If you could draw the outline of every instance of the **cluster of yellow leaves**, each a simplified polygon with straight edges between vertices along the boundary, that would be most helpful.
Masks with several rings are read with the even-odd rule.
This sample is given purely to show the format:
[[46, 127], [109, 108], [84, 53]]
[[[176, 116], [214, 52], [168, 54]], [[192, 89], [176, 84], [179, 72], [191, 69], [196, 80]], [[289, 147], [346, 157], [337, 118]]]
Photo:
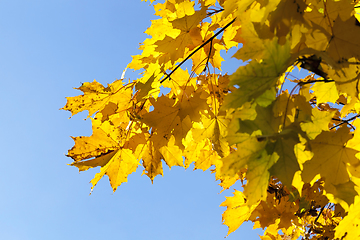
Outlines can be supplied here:
[[[71, 111], [72, 115], [87, 110], [92, 122], [93, 134], [89, 137], [74, 137], [75, 145], [67, 154], [74, 160], [72, 164], [81, 171], [100, 166], [100, 170], [91, 182], [93, 186], [106, 174], [114, 191], [142, 164], [144, 174], [152, 180], [163, 173], [163, 162], [169, 167], [178, 166], [188, 168], [193, 162], [195, 169], [207, 170], [211, 168], [223, 188], [228, 189], [239, 179], [243, 184], [243, 191], [235, 190], [233, 197], [229, 197], [220, 205], [228, 208], [223, 215], [223, 221], [229, 228], [229, 233], [234, 231], [245, 221], [253, 221], [256, 227], [267, 229], [261, 239], [297, 239], [301, 236], [307, 239], [355, 239], [360, 237], [359, 221], [360, 171], [360, 123], [356, 120], [360, 113], [359, 89], [360, 73], [360, 29], [358, 0], [275, 0], [271, 1], [253, 0], [168, 0], [154, 5], [157, 18], [145, 32], [150, 36], [140, 47], [142, 54], [134, 56], [129, 68], [143, 71], [140, 78], [126, 84], [120, 79], [105, 87], [98, 82], [84, 83], [79, 89], [84, 95], [67, 98], [67, 103], [63, 109]], [[234, 47], [240, 47], [233, 57], [249, 62], [230, 75], [221, 74], [222, 59], [220, 52]], [[310, 71], [309, 76], [302, 79], [289, 79], [290, 73], [296, 66]], [[180, 67], [186, 60], [191, 60], [190, 72]], [[282, 91], [289, 81], [297, 85], [290, 91]], [[160, 91], [160, 86], [171, 89], [166, 95]]]

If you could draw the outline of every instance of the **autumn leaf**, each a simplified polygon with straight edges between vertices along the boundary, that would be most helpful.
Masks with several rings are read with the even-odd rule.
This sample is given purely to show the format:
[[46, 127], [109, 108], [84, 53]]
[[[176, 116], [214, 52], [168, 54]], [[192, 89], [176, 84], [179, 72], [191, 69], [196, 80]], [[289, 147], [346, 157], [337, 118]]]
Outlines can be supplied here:
[[194, 12], [192, 2], [184, 2], [179, 4], [178, 9], [182, 12], [178, 12], [179, 18], [170, 21], [174, 29], [180, 30], [178, 35], [174, 38], [166, 35], [164, 39], [156, 41], [155, 44], [157, 46], [155, 50], [161, 53], [165, 53], [170, 55], [171, 62], [174, 62], [181, 58], [184, 54], [187, 47], [190, 51], [195, 47], [194, 43], [195, 39], [201, 39], [200, 30], [197, 26], [200, 22], [206, 15], [206, 9], [204, 8], [198, 11]]
[[272, 176], [276, 176], [288, 189], [292, 189], [291, 188], [293, 180], [295, 174], [300, 168], [297, 158], [294, 151], [296, 144], [300, 143], [297, 131], [291, 131], [287, 134], [285, 134], [277, 139], [275, 143], [268, 146], [267, 148], [270, 149], [280, 157], [275, 164], [271, 167], [269, 171]]
[[[96, 112], [104, 110], [109, 104], [114, 104], [117, 106], [116, 111], [124, 111], [130, 107], [130, 103], [132, 96], [132, 92], [131, 88], [124, 86], [122, 81], [118, 80], [111, 84], [110, 83], [106, 89], [103, 85], [99, 83], [94, 80], [92, 83], [83, 83], [81, 87], [77, 88], [77, 89], [82, 91], [85, 94], [80, 96], [74, 97], [67, 97], [67, 104], [61, 109], [71, 111], [72, 115], [74, 115], [85, 110], [89, 111], [88, 117], [92, 116]], [[115, 113], [115, 111], [112, 112]]]
[[250, 217], [252, 212], [256, 206], [249, 207], [246, 203], [246, 199], [243, 193], [239, 191], [235, 190], [234, 195], [233, 197], [226, 197], [226, 199], [220, 206], [224, 207], [228, 207], [227, 208], [223, 214], [223, 223], [229, 227], [228, 234], [228, 235], [232, 232], [236, 230], [243, 222], [248, 220]]
[[[347, 127], [343, 127], [334, 132], [323, 132], [309, 143], [314, 154], [313, 158], [309, 161], [305, 162], [302, 177], [305, 182], [309, 182], [313, 180], [316, 175], [320, 174], [320, 176], [326, 179], [325, 189], [335, 195], [339, 196], [339, 199], [346, 201], [350, 205], [354, 201], [336, 193], [336, 186], [340, 184], [344, 184], [351, 180], [347, 169], [349, 165], [355, 166], [359, 164], [359, 160], [354, 156], [358, 151], [348, 148], [346, 144], [348, 140], [352, 138]], [[354, 193], [354, 189], [351, 191]]]
[[241, 106], [246, 102], [251, 101], [259, 97], [266, 92], [269, 88], [275, 87], [279, 77], [285, 72], [290, 63], [290, 48], [289, 41], [284, 45], [279, 45], [276, 38], [272, 41], [266, 41], [265, 48], [266, 53], [261, 61], [253, 60], [248, 64], [239, 68], [231, 77], [230, 85], [240, 87], [226, 97], [224, 105], [227, 108], [236, 108]]
[[[193, 163], [194, 169], [211, 170], [223, 191], [237, 184], [243, 188], [243, 192], [235, 190], [233, 197], [227, 197], [221, 206], [227, 207], [223, 215], [223, 223], [229, 227], [228, 235], [246, 221], [254, 222], [254, 227], [266, 229], [261, 239], [298, 239], [303, 238], [358, 239], [360, 167], [359, 101], [360, 61], [359, 1], [345, 0], [310, 1], [292, 0], [279, 1], [241, 0], [167, 0], [153, 5], [156, 18], [145, 32], [148, 36], [139, 47], [141, 53], [132, 57], [128, 67], [141, 72], [140, 77], [127, 83], [117, 79], [106, 87], [96, 81], [82, 84], [78, 89], [83, 95], [68, 98], [63, 110], [71, 111], [71, 116], [87, 109], [92, 125], [92, 136], [73, 137], [75, 144], [66, 154], [74, 161], [69, 164], [83, 171], [101, 167], [91, 182], [94, 187], [101, 178], [107, 175], [114, 192], [127, 179], [128, 175], [140, 168], [152, 182], [156, 176], [164, 174], [163, 167], [180, 167], [189, 168]], [[237, 48], [234, 57], [243, 61], [235, 72], [230, 75], [222, 71], [228, 63], [225, 52]], [[307, 76], [298, 75], [299, 68], [303, 70]]]
[[315, 137], [319, 135], [322, 131], [328, 131], [329, 129], [329, 123], [335, 113], [334, 111], [321, 111], [316, 108], [313, 108], [312, 111], [311, 121], [308, 121], [300, 124], [302, 130], [306, 132], [308, 137], [311, 139], [315, 139]]
[[77, 137], [73, 138], [75, 142], [75, 146], [68, 151], [68, 156], [72, 158], [73, 160], [78, 161], [85, 159], [87, 159], [101, 155], [117, 149], [119, 148], [119, 141], [121, 137], [120, 132], [121, 130], [113, 126], [108, 122], [102, 123], [98, 120], [92, 120], [93, 126], [93, 134], [89, 137]]
[[316, 96], [318, 104], [319, 103], [325, 103], [329, 102], [334, 103], [338, 100], [339, 96], [335, 83], [336, 82], [316, 82], [311, 89], [314, 91], [314, 95]]

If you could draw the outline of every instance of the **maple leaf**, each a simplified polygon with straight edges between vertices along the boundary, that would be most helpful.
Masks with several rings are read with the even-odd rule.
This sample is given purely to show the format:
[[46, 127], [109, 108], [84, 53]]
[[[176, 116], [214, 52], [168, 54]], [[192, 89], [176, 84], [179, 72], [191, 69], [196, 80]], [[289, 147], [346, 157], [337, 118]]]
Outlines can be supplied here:
[[[357, 40], [359, 37], [359, 27], [358, 20], [350, 14], [353, 10], [348, 4], [345, 8], [345, 13], [340, 14], [337, 7], [341, 5], [341, 3], [333, 4], [331, 3], [335, 1], [326, 1], [327, 6], [320, 11], [316, 10], [311, 11], [308, 17], [314, 29], [307, 35], [305, 43], [309, 46], [313, 46], [316, 50], [328, 52], [330, 57], [337, 61], [342, 61], [355, 56], [358, 60], [360, 56], [360, 45]], [[340, 9], [344, 9], [343, 5]]]
[[140, 82], [136, 83], [135, 88], [139, 90], [139, 91], [136, 96], [137, 99], [140, 100], [144, 98], [148, 98], [153, 95], [160, 93], [159, 86], [160, 88], [160, 84], [159, 81], [155, 82], [154, 82], [156, 79], [156, 77], [154, 73], [149, 79], [147, 79], [145, 83]]
[[222, 157], [227, 155], [229, 151], [227, 142], [225, 140], [226, 131], [229, 120], [224, 117], [225, 116], [220, 116], [208, 117], [203, 115], [202, 118], [202, 124], [198, 124], [194, 127], [193, 132], [194, 137], [195, 141], [199, 141], [207, 138], [211, 140], [213, 144], [214, 148], [218, 153]]
[[234, 192], [234, 196], [232, 197], [226, 197], [226, 200], [219, 206], [227, 207], [227, 209], [223, 214], [222, 219], [223, 217], [223, 223], [229, 227], [228, 234], [228, 235], [232, 232], [236, 230], [244, 221], [247, 221], [250, 217], [252, 212], [256, 206], [257, 205], [249, 207], [247, 203], [246, 204], [246, 199], [243, 193], [239, 191], [235, 190]]
[[319, 135], [322, 131], [328, 131], [329, 129], [329, 123], [330, 121], [333, 117], [335, 113], [334, 111], [329, 112], [327, 111], [321, 111], [316, 108], [313, 108], [312, 111], [311, 121], [304, 122], [300, 124], [302, 130], [306, 132], [308, 137], [311, 139], [315, 139], [315, 137]]
[[183, 144], [185, 148], [184, 150], [185, 164], [185, 168], [189, 167], [190, 164], [194, 162], [194, 169], [201, 169], [204, 171], [210, 168], [211, 166], [216, 164], [220, 157], [219, 156], [213, 148], [213, 146], [210, 140], [211, 139], [204, 139], [200, 141], [195, 141], [193, 135], [192, 130], [190, 131], [189, 131], [185, 139], [183, 139]]
[[334, 103], [338, 100], [339, 96], [336, 86], [335, 82], [316, 82], [312, 87], [311, 89], [314, 91], [314, 95], [316, 96], [318, 104], [319, 103], [325, 103], [329, 102]]
[[130, 103], [132, 96], [132, 89], [128, 87], [124, 86], [122, 81], [118, 80], [111, 84], [106, 88], [101, 84], [94, 80], [92, 83], [83, 83], [81, 87], [77, 88], [77, 89], [82, 91], [85, 94], [80, 96], [74, 97], [67, 97], [67, 104], [61, 109], [71, 111], [72, 115], [74, 115], [82, 111], [87, 110], [89, 111], [88, 117], [92, 116], [95, 112], [104, 110], [109, 104], [115, 104], [117, 107], [116, 111], [120, 112], [125, 110], [130, 107]]
[[[191, 58], [193, 62], [193, 66], [192, 71], [200, 74], [202, 71], [208, 67], [207, 65], [209, 61], [212, 65], [212, 66], [217, 68], [221, 71], [221, 63], [223, 59], [220, 54], [221, 50], [225, 49], [220, 40], [214, 38], [210, 43], [206, 45], [195, 53]], [[193, 39], [193, 43], [196, 45], [200, 45], [204, 43], [208, 39], [209, 39], [215, 35], [212, 31], [209, 31], [209, 28], [213, 26], [206, 22], [201, 25], [201, 33], [200, 31], [201, 38], [199, 37]]]
[[107, 152], [115, 150], [119, 148], [119, 142], [121, 138], [121, 129], [116, 128], [108, 122], [102, 123], [98, 120], [92, 120], [93, 127], [92, 125], [93, 134], [89, 137], [81, 137], [83, 136], [73, 138], [75, 142], [74, 147], [68, 151], [68, 156], [72, 158], [73, 160], [78, 161], [98, 156]]
[[[178, 146], [182, 146], [181, 139], [185, 137], [188, 131], [190, 130], [191, 124], [187, 124], [188, 121], [200, 121], [200, 112], [207, 109], [206, 100], [201, 98], [200, 93], [195, 93], [191, 97], [183, 95], [184, 97], [183, 101], [176, 102], [175, 98], [169, 98], [165, 96], [161, 96], [155, 101], [151, 99], [152, 104], [153, 102], [154, 110], [144, 115], [143, 116], [142, 121], [151, 127], [155, 128], [158, 134], [164, 137], [169, 137], [172, 133], [175, 137]], [[185, 120], [188, 115], [190, 117], [186, 120]]]
[[[156, 20], [151, 21], [151, 25], [145, 32], [150, 36], [140, 46], [141, 54], [134, 56], [128, 67], [137, 70], [142, 70], [141, 77], [127, 84], [119, 80], [105, 87], [96, 81], [82, 84], [78, 89], [84, 93], [80, 96], [67, 98], [67, 103], [62, 109], [71, 111], [73, 115], [85, 110], [89, 112], [88, 117], [95, 116], [92, 120], [93, 134], [89, 137], [74, 137], [75, 145], [67, 154], [75, 161], [71, 165], [83, 171], [100, 166], [100, 170], [91, 182], [93, 186], [106, 174], [114, 191], [142, 164], [144, 172], [152, 180], [158, 175], [163, 175], [163, 161], [169, 167], [178, 166], [187, 168], [194, 162], [194, 169], [211, 169], [223, 190], [229, 188], [240, 179], [244, 192], [235, 191], [233, 197], [229, 197], [220, 205], [227, 207], [223, 215], [223, 221], [229, 228], [228, 234], [234, 231], [245, 221], [253, 221], [255, 228], [267, 228], [261, 239], [297, 239], [301, 237], [354, 239], [358, 237], [357, 233], [360, 174], [359, 119], [360, 108], [359, 101], [360, 61], [359, 1], [345, 0], [310, 1], [292, 0], [279, 1], [241, 0], [168, 0], [154, 5]], [[233, 57], [250, 62], [241, 66], [230, 76], [220, 73], [225, 62], [221, 50], [228, 50], [234, 47], [240, 47]], [[294, 77], [296, 66], [313, 72], [301, 80]], [[289, 81], [297, 85], [290, 89], [283, 91]], [[160, 92], [161, 87], [168, 88], [169, 92]], [[191, 73], [181, 68], [186, 64]]]
[[159, 151], [162, 155], [164, 157], [165, 161], [171, 169], [172, 166], [183, 166], [182, 152], [180, 148], [179, 147], [175, 145], [175, 140], [174, 136], [171, 136], [169, 141], [167, 145], [160, 148]]
[[249, 21], [252, 15], [251, 16], [249, 11], [248, 13], [244, 13], [242, 17], [243, 22], [241, 28], [241, 35], [244, 46], [237, 51], [233, 56], [238, 59], [245, 61], [252, 59], [261, 59], [266, 52], [265, 49], [266, 48], [264, 40], [258, 36], [266, 36], [267, 39], [273, 39], [273, 35], [268, 28], [263, 28], [256, 23]]
[[174, 62], [181, 58], [184, 54], [186, 49], [192, 50], [195, 46], [192, 39], [201, 39], [200, 30], [197, 26], [202, 20], [206, 15], [206, 9], [204, 8], [198, 11], [194, 12], [193, 9], [193, 2], [182, 2], [178, 8], [184, 12], [179, 14], [181, 17], [170, 21], [173, 27], [180, 30], [179, 35], [174, 38], [169, 36], [165, 36], [165, 38], [154, 43], [157, 46], [155, 50], [159, 52], [169, 54], [172, 62]]
[[261, 152], [264, 148], [266, 144], [265, 142], [259, 142], [256, 137], [251, 137], [248, 135], [247, 139], [242, 142], [237, 144], [237, 147], [239, 150], [232, 153], [226, 157], [222, 159], [223, 165], [221, 170], [222, 174], [233, 176], [241, 169], [243, 168], [253, 159], [259, 158], [260, 155], [261, 157]]
[[159, 147], [155, 146], [154, 142], [150, 140], [146, 144], [142, 145], [141, 149], [141, 153], [142, 165], [143, 165], [145, 169], [144, 168], [143, 174], [145, 174], [149, 177], [152, 182], [154, 179], [157, 175], [161, 175], [163, 174], [162, 161], [162, 156], [160, 152], [159, 151]]
[[[352, 138], [347, 127], [343, 127], [335, 132], [323, 132], [310, 142], [310, 145], [314, 155], [311, 160], [304, 163], [304, 168], [302, 173], [302, 177], [305, 182], [311, 182], [317, 174], [326, 179], [325, 189], [329, 192], [337, 195], [333, 186], [346, 183], [351, 179], [347, 171], [348, 165], [359, 165], [359, 160], [354, 156], [357, 152], [356, 150], [348, 148], [346, 144], [348, 140]], [[346, 197], [344, 196], [339, 196], [339, 199], [346, 201], [350, 205], [351, 203], [349, 199], [341, 199]], [[356, 190], [352, 190], [353, 193]]]
[[347, 237], [344, 239], [358, 239], [360, 236], [360, 228], [359, 230], [360, 222], [359, 216], [360, 214], [360, 202], [359, 197], [358, 195], [355, 199], [354, 204], [350, 206], [349, 213], [339, 224], [335, 229], [335, 238], [340, 238]]
[[269, 19], [270, 30], [276, 34], [279, 39], [286, 37], [291, 30], [291, 28], [297, 25], [306, 23], [304, 19], [303, 14], [307, 6], [305, 2], [301, 0], [286, 0], [281, 2], [276, 6], [276, 9], [270, 14]]
[[[80, 171], [83, 171], [99, 166], [101, 167], [100, 173], [96, 174], [93, 180], [91, 180], [92, 185], [92, 189], [105, 174], [109, 176], [110, 183], [114, 191], [115, 191], [120, 184], [127, 181], [127, 176], [136, 170], [139, 164], [138, 160], [130, 149], [121, 148], [122, 141], [121, 139], [124, 135], [120, 133], [121, 129], [114, 127], [108, 122], [100, 123], [100, 120], [93, 120], [93, 134], [89, 137], [80, 137], [74, 138], [75, 142], [75, 146], [69, 150], [68, 155], [75, 160], [71, 165], [78, 167]], [[94, 157], [94, 159], [88, 159]]]
[[270, 88], [275, 87], [279, 77], [286, 71], [291, 61], [289, 40], [285, 45], [279, 45], [276, 38], [272, 41], [268, 41], [264, 44], [266, 53], [264, 55], [262, 61], [253, 60], [248, 64], [239, 68], [230, 78], [230, 85], [240, 87], [225, 98], [224, 106], [227, 108], [234, 108], [242, 106], [246, 102], [251, 101], [259, 97], [263, 94]]
[[300, 168], [297, 158], [294, 151], [295, 145], [300, 142], [298, 138], [298, 133], [292, 130], [289, 134], [285, 134], [276, 141], [271, 147], [275, 153], [280, 157], [275, 164], [271, 167], [269, 171], [272, 176], [276, 176], [282, 183], [290, 189], [292, 185], [293, 179], [295, 174]]
[[91, 181], [92, 185], [92, 189], [102, 177], [106, 174], [109, 178], [111, 186], [115, 192], [118, 186], [120, 186], [122, 182], [127, 182], [127, 176], [132, 173], [135, 172], [139, 164], [138, 160], [135, 157], [130, 149], [119, 149], [116, 153], [112, 154], [107, 157], [108, 161], [105, 165], [102, 166], [99, 173], [95, 174], [95, 177]]

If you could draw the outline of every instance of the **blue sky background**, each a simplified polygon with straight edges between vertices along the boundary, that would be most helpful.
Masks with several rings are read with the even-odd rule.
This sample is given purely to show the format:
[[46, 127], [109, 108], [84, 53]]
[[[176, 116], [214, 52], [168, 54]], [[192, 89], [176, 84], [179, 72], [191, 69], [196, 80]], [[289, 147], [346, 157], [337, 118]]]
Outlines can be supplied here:
[[[0, 148], [1, 152], [0, 195], [0, 238], [5, 240], [110, 239], [145, 240], [224, 239], [228, 228], [222, 224], [221, 215], [225, 208], [218, 206], [225, 200], [225, 196], [232, 196], [231, 190], [218, 194], [221, 190], [212, 173], [173, 167], [170, 172], [165, 166], [164, 177], [156, 177], [153, 185], [147, 176], [141, 176], [141, 169], [129, 176], [129, 182], [124, 184], [113, 194], [107, 178], [101, 180], [89, 197], [91, 186], [89, 182], [99, 170], [93, 169], [79, 174], [77, 168], [66, 165], [72, 161], [64, 155], [74, 145], [70, 136], [91, 135], [91, 122], [84, 120], [86, 113], [77, 115], [69, 120], [70, 113], [58, 110], [66, 104], [65, 96], [76, 96], [82, 92], [72, 89], [95, 79], [104, 84], [110, 83], [119, 78], [127, 64], [131, 61], [131, 55], [139, 54], [138, 45], [147, 37], [143, 32], [149, 27], [154, 11], [150, 4], [134, 0], [129, 1], [121, 0], [46, 0], [0, 0]], [[226, 239], [259, 239], [258, 232], [251, 230], [253, 224], [245, 224]], [[232, 59], [223, 70], [231, 72], [236, 69], [238, 63]], [[136, 75], [128, 70], [125, 77], [135, 79]]]

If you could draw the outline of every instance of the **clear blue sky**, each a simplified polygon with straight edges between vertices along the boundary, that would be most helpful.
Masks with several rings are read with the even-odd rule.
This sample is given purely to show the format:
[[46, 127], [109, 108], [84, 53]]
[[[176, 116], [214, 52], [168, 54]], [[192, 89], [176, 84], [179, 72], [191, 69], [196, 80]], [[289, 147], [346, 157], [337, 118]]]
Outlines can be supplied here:
[[[145, 240], [224, 239], [227, 233], [227, 227], [221, 223], [221, 215], [225, 208], [218, 206], [225, 200], [225, 196], [232, 196], [230, 190], [219, 194], [221, 189], [210, 172], [195, 171], [174, 167], [170, 171], [165, 168], [164, 177], [156, 177], [153, 186], [147, 176], [141, 176], [141, 169], [129, 176], [129, 182], [122, 185], [114, 194], [106, 178], [101, 180], [90, 197], [90, 181], [99, 169], [93, 169], [79, 174], [75, 167], [66, 166], [72, 161], [64, 155], [74, 145], [70, 136], [91, 135], [91, 121], [83, 121], [87, 114], [79, 114], [69, 120], [70, 113], [58, 110], [66, 104], [65, 96], [74, 96], [81, 93], [73, 87], [79, 87], [81, 83], [96, 80], [104, 84], [110, 83], [121, 76], [123, 70], [131, 60], [130, 56], [139, 53], [138, 46], [146, 37], [144, 32], [153, 18], [153, 8], [139, 0], [106, 0], [102, 1], [88, 0], [0, 0], [0, 142], [1, 158], [0, 189], [0, 239], [9, 240], [58, 240], [104, 239]], [[252, 225], [246, 224], [226, 239], [259, 239], [258, 235], [259, 231], [251, 231]], [[126, 77], [137, 77], [128, 70]], [[231, 62], [228, 69], [235, 69], [234, 61]]]

